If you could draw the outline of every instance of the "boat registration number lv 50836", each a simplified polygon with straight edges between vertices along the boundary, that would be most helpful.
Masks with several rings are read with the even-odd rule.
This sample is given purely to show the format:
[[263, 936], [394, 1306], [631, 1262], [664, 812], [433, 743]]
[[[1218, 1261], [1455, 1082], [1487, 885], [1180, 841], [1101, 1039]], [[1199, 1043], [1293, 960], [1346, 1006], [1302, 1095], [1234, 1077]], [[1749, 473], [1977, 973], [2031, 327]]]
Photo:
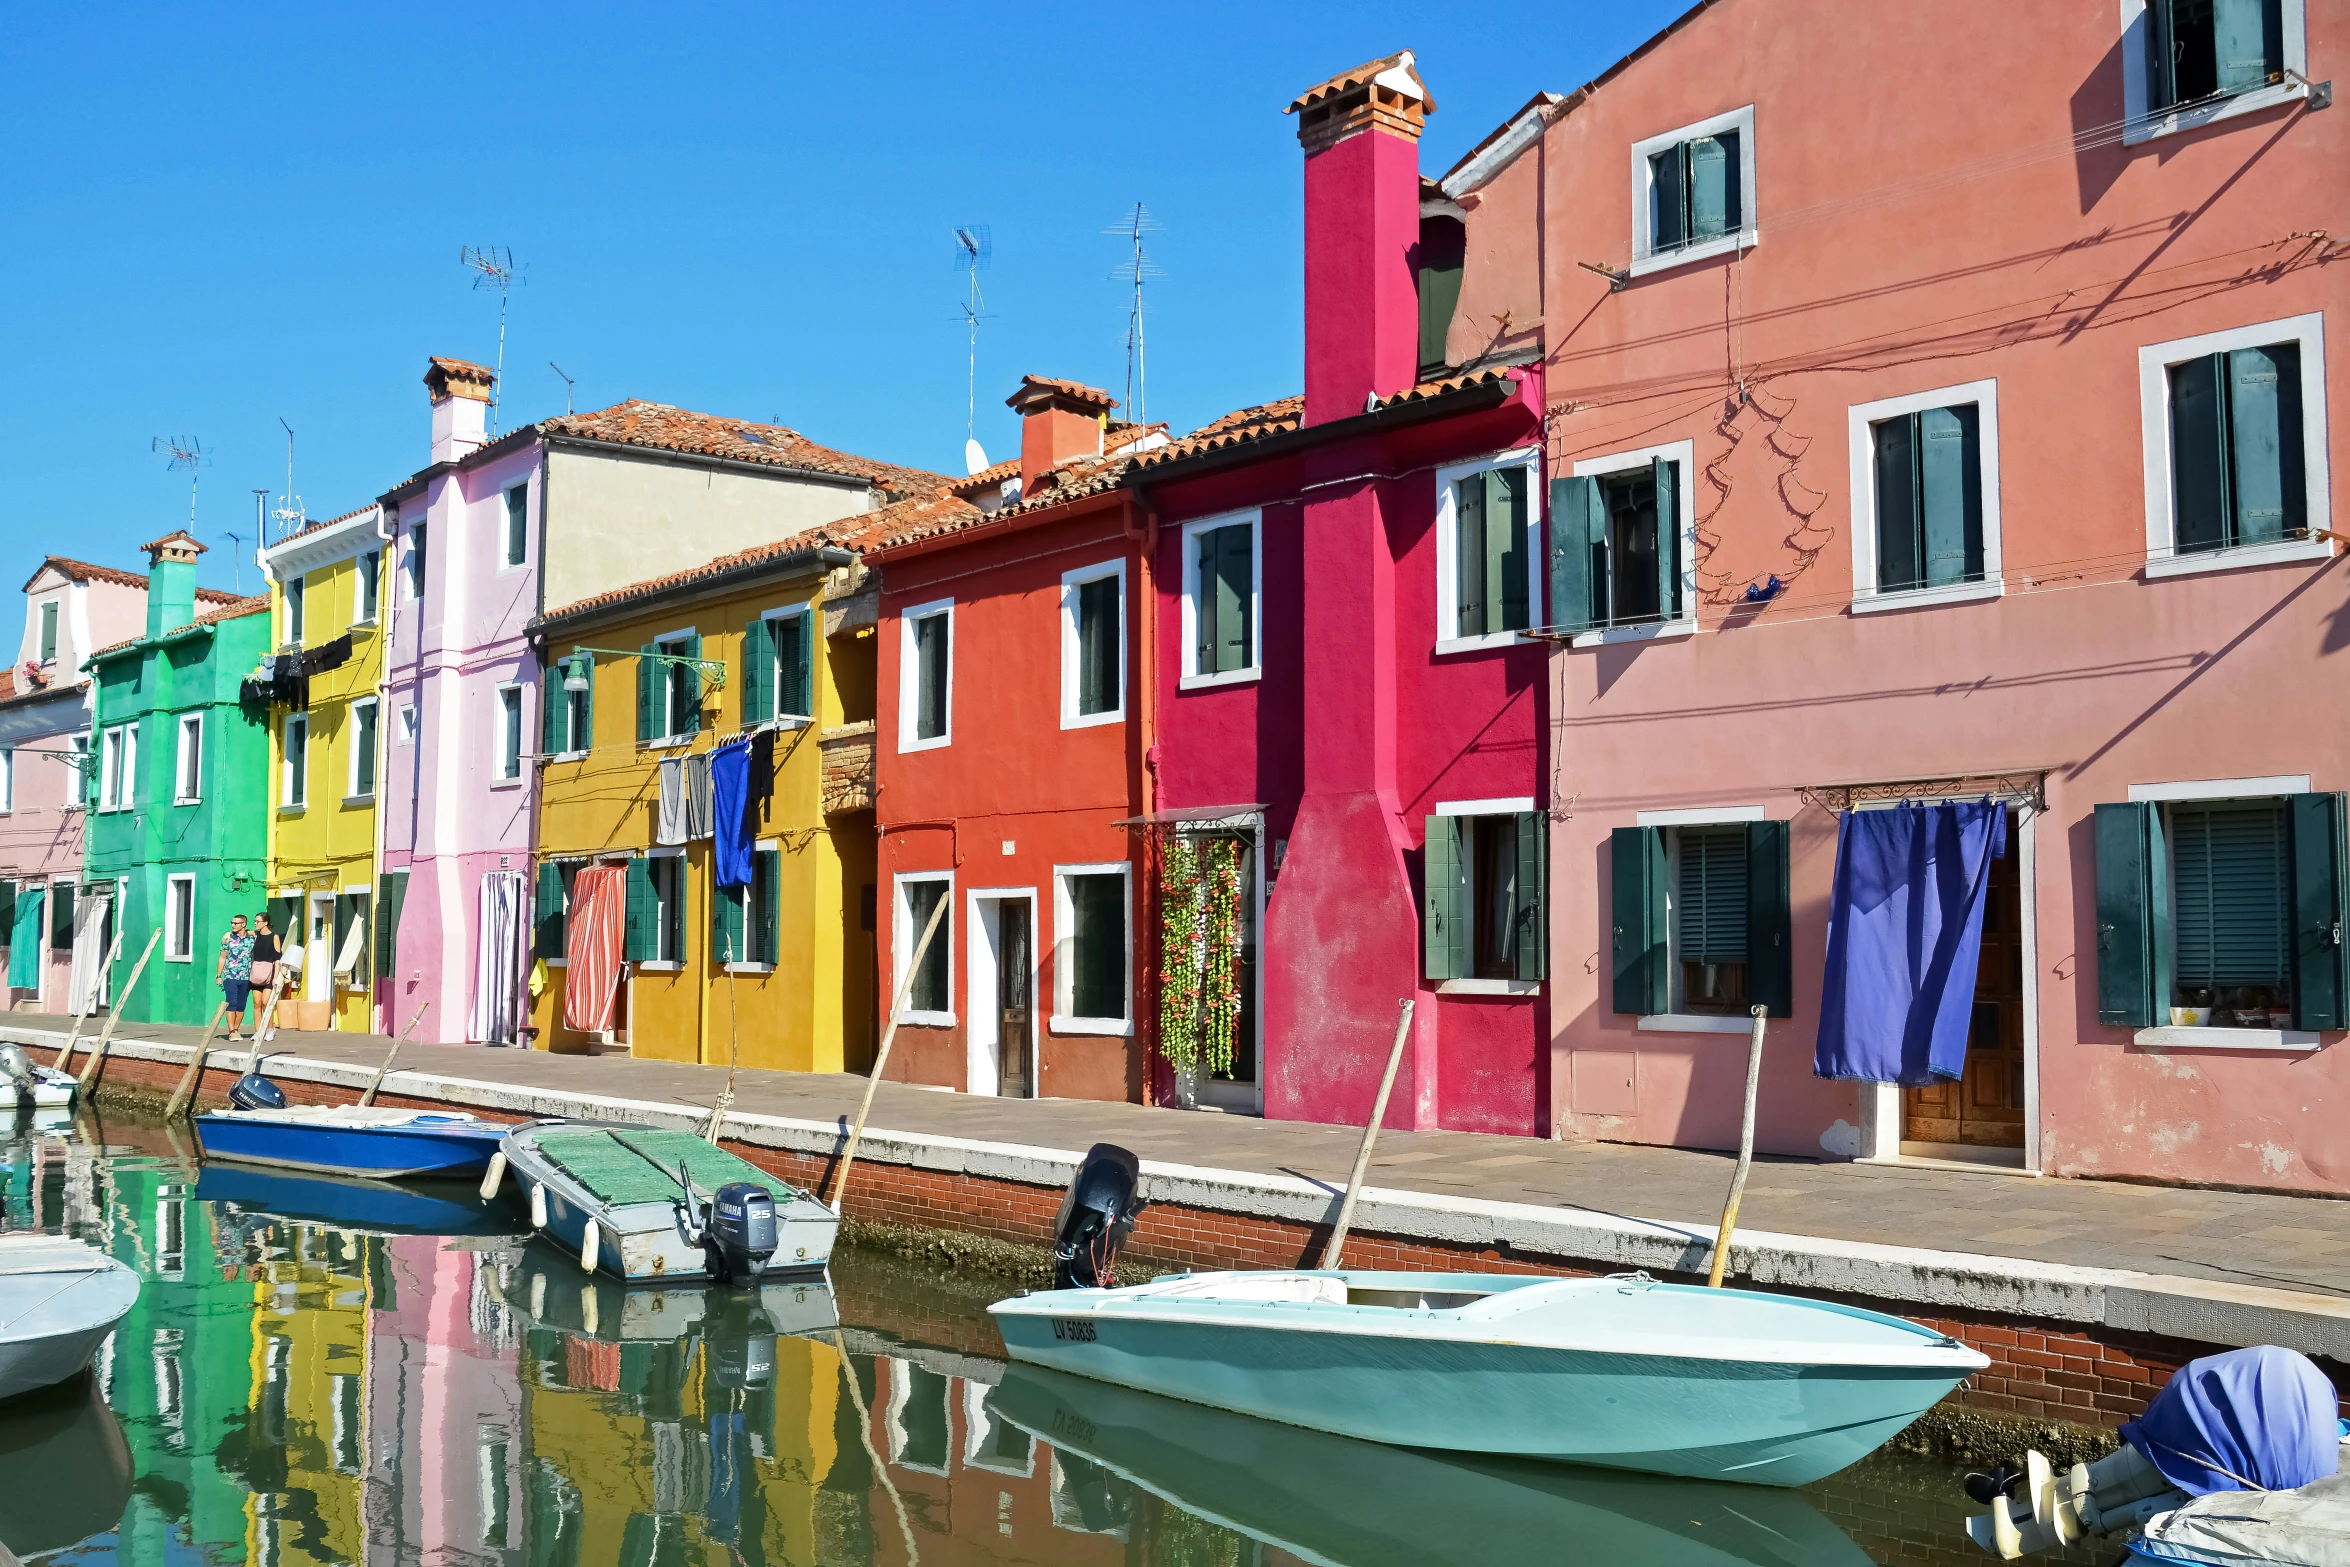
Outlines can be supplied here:
[[1052, 1319], [1053, 1329], [1056, 1339], [1081, 1342], [1093, 1342], [1097, 1338], [1095, 1325], [1091, 1321], [1056, 1317]]

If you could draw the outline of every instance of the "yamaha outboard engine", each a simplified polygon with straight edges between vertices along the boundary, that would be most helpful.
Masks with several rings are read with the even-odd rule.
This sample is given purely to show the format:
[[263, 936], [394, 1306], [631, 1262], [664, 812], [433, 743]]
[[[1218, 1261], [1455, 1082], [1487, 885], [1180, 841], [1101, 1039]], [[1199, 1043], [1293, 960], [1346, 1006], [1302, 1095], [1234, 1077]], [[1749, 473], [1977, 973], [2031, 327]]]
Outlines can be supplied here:
[[29, 1107], [35, 1090], [37, 1079], [32, 1062], [20, 1046], [9, 1043], [0, 1045], [0, 1096], [15, 1105]]
[[778, 1245], [778, 1226], [774, 1197], [768, 1189], [754, 1182], [732, 1182], [717, 1188], [702, 1237], [712, 1278], [719, 1283], [749, 1283], [756, 1282]]
[[1099, 1142], [1090, 1149], [1066, 1195], [1056, 1229], [1054, 1289], [1112, 1287], [1117, 1255], [1146, 1204], [1139, 1196], [1139, 1161], [1133, 1153], [1115, 1145]]
[[238, 1110], [273, 1110], [287, 1108], [288, 1100], [282, 1089], [256, 1069], [250, 1070], [231, 1084], [229, 1094], [231, 1105]]

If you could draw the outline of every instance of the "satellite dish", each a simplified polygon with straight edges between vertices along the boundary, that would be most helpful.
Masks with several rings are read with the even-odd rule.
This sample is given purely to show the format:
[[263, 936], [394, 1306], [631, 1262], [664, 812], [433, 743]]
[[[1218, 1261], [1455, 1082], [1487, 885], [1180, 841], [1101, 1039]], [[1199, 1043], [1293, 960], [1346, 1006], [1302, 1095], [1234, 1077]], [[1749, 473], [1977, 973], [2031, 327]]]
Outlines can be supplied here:
[[990, 465], [980, 444], [974, 439], [969, 439], [966, 443], [964, 454], [966, 465], [967, 475], [977, 475]]

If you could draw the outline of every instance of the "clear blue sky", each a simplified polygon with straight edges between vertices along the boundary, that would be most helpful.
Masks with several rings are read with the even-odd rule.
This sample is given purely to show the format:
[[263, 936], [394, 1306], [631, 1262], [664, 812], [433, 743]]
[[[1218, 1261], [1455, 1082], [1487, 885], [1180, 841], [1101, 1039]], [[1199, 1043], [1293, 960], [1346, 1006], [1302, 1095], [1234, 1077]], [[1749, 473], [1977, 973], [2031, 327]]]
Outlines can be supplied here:
[[1437, 102], [1421, 161], [1439, 173], [1537, 90], [1572, 91], [1685, 8], [1683, 0], [1464, 9], [1374, 3], [1149, 8], [1122, 25], [1119, 7], [444, 6], [17, 7], [0, 54], [1, 212], [0, 534], [22, 574], [47, 551], [144, 569], [134, 546], [187, 520], [187, 480], [149, 450], [153, 436], [198, 436], [209, 453], [197, 511], [209, 585], [233, 585], [226, 528], [251, 533], [254, 487], [285, 488], [284, 418], [298, 433], [295, 484], [314, 519], [363, 505], [426, 458], [425, 357], [494, 358], [498, 304], [459, 265], [461, 245], [507, 245], [527, 270], [511, 301], [504, 422], [562, 411], [561, 363], [584, 410], [631, 396], [797, 427], [817, 440], [877, 457], [959, 472], [967, 384], [951, 226], [988, 222], [995, 242], [979, 356], [979, 440], [998, 458], [1017, 448], [1004, 397], [1029, 370], [1123, 389], [1126, 310], [1111, 227], [1139, 199], [1161, 223], [1148, 319], [1150, 416], [1186, 429], [1231, 408], [1293, 392], [1299, 383], [1299, 151], [1281, 106], [1316, 79], [1400, 47], [1414, 48]]

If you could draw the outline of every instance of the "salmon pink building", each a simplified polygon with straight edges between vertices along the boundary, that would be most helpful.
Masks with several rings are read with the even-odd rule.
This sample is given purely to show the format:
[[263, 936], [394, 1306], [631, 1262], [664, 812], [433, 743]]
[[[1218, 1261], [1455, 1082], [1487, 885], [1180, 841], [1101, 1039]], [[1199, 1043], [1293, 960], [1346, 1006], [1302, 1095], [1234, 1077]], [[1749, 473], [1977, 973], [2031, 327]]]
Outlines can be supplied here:
[[1574, 95], [1540, 97], [1439, 184], [1466, 229], [1448, 356], [1539, 355], [1551, 532], [1543, 774], [1550, 802], [1550, 1012], [1537, 1129], [1559, 1136], [1718, 1147], [1736, 1144], [1750, 1008], [1768, 1011], [1758, 1145], [1789, 1156], [1965, 1159], [2054, 1174], [2350, 1192], [2343, 837], [2350, 743], [2339, 700], [2350, 637], [2334, 412], [2350, 397], [2343, 352], [2350, 120], [2327, 111], [2350, 25], [2342, 0], [2232, 4], [1841, 8], [1710, 0]]

